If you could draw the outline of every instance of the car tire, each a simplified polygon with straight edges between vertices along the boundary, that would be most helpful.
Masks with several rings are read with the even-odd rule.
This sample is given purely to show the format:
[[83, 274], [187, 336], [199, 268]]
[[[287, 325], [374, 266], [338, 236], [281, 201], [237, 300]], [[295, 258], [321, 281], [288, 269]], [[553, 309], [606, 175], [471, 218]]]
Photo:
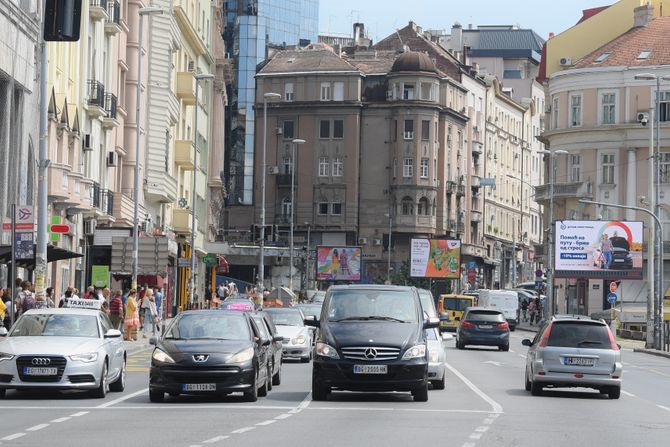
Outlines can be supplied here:
[[507, 345], [500, 346], [499, 349], [500, 351], [504, 351], [505, 352], [509, 351], [509, 344], [505, 344]]
[[258, 393], [257, 383], [258, 377], [257, 373], [255, 379], [251, 385], [249, 391], [245, 392], [243, 396], [244, 396], [244, 400], [247, 402], [256, 402], [258, 399], [259, 391]]
[[109, 385], [110, 391], [117, 392], [123, 392], [125, 388], [126, 382], [126, 375], [127, 369], [126, 364], [126, 360], [124, 359], [122, 364], [121, 371], [117, 380]]
[[446, 374], [445, 372], [440, 380], [433, 381], [431, 382], [434, 390], [444, 390], [446, 386]]
[[281, 383], [281, 378], [282, 362], [280, 362], [280, 364], [279, 368], [277, 372], [272, 378], [272, 384], [275, 386], [279, 386]]
[[157, 390], [150, 389], [149, 392], [149, 396], [150, 402], [154, 403], [158, 403], [163, 402], [164, 398], [164, 392]]
[[268, 384], [271, 382], [269, 370], [267, 370], [264, 384], [258, 389], [258, 396], [261, 397], [266, 397], [268, 393], [269, 389], [268, 388]]
[[107, 366], [107, 362], [105, 359], [101, 373], [100, 384], [92, 393], [94, 397], [99, 398], [105, 398], [108, 390], [107, 375], [108, 368]]
[[528, 377], [528, 373], [526, 369], [525, 376], [525, 390], [527, 391], [531, 391], [531, 383]]
[[621, 390], [620, 386], [613, 386], [609, 388], [607, 392], [609, 399], [619, 399], [620, 397]]
[[516, 330], [516, 326], [515, 325], [511, 325], [513, 326], [510, 326], [510, 331], [513, 332]]
[[413, 399], [416, 402], [427, 402], [428, 400], [428, 385], [426, 382], [425, 384], [418, 388], [412, 391]]
[[269, 365], [268, 368], [268, 378], [267, 385], [268, 391], [271, 391], [273, 387], [272, 374], [274, 369], [274, 365]]
[[320, 384], [314, 375], [312, 378], [312, 401], [323, 401], [327, 400], [327, 397], [330, 392], [330, 388], [326, 386]]
[[542, 394], [543, 388], [541, 384], [536, 382], [531, 382], [531, 394], [534, 396], [541, 396]]

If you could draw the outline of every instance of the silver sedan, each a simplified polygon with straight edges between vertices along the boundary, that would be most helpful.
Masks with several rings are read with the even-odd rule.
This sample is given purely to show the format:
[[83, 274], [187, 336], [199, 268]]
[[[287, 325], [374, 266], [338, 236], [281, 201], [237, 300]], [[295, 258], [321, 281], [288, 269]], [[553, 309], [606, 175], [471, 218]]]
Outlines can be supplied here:
[[438, 329], [428, 329], [426, 332], [429, 357], [428, 378], [434, 389], [440, 390], [445, 388], [446, 378], [446, 353], [443, 344], [443, 339], [440, 335]]
[[98, 310], [67, 308], [55, 309], [29, 310], [19, 318], [8, 334], [4, 328], [0, 328], [0, 398], [4, 397], [7, 389], [53, 389], [58, 390], [71, 389], [92, 390], [96, 397], [104, 398], [108, 390], [123, 391], [125, 387], [126, 373], [126, 354], [120, 331], [113, 329], [109, 318], [102, 312]]

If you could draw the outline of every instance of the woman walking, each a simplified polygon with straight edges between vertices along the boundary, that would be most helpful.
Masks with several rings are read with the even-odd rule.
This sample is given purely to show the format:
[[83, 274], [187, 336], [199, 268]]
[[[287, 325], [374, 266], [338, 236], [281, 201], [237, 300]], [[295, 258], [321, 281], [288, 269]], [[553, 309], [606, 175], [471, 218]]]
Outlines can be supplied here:
[[124, 336], [124, 340], [130, 340], [137, 341], [137, 332], [139, 324], [139, 311], [136, 299], [136, 294], [135, 290], [131, 290], [128, 295], [125, 307]]
[[156, 336], [156, 332], [157, 326], [156, 327], [158, 313], [157, 310], [155, 300], [152, 289], [148, 288], [143, 299], [142, 300], [141, 309], [144, 316], [142, 332], [143, 338], [147, 338], [146, 331], [151, 323], [152, 329], [152, 336]]

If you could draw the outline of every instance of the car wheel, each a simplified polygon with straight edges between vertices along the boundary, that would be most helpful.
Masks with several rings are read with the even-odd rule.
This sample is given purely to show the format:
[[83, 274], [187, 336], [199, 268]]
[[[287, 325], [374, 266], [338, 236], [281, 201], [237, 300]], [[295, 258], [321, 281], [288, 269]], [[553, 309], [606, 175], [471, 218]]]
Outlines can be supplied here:
[[281, 383], [281, 376], [282, 364], [280, 361], [280, 365], [279, 368], [277, 372], [272, 378], [272, 384], [275, 386], [279, 386]]
[[257, 373], [254, 381], [253, 381], [249, 390], [250, 391], [248, 391], [244, 393], [244, 400], [248, 402], [255, 402], [258, 400], [258, 396], [259, 394], [257, 386], [258, 375]]
[[157, 390], [151, 389], [150, 387], [149, 394], [150, 402], [157, 403], [163, 402], [164, 398], [164, 392]]
[[312, 400], [317, 401], [326, 401], [327, 397], [330, 392], [330, 388], [326, 386], [320, 384], [313, 374], [312, 381]]
[[258, 395], [259, 397], [263, 397], [267, 396], [268, 392], [268, 385], [271, 381], [269, 371], [267, 371], [265, 381], [263, 385], [258, 389]]
[[446, 374], [445, 372], [440, 380], [433, 381], [431, 382], [434, 390], [444, 390], [446, 385]]
[[125, 388], [126, 382], [126, 361], [124, 358], [119, 376], [117, 380], [110, 384], [110, 390], [114, 392], [123, 392]]
[[505, 352], [509, 351], [509, 344], [505, 344], [507, 345], [500, 346], [499, 349], [500, 351], [504, 351]]
[[415, 402], [427, 402], [428, 400], [428, 387], [427, 383], [412, 391], [413, 398]]
[[273, 387], [272, 374], [274, 367], [273, 365], [269, 365], [268, 367], [267, 378], [268, 376], [267, 385], [268, 391], [271, 391]]
[[538, 396], [542, 395], [542, 391], [543, 389], [542, 385], [536, 382], [531, 382], [531, 394], [534, 396]]
[[527, 391], [531, 391], [531, 383], [528, 377], [528, 373], [526, 370], [525, 375], [525, 390]]
[[618, 399], [620, 398], [621, 388], [618, 386], [613, 386], [608, 389], [607, 395], [608, 394], [609, 399]]
[[105, 360], [101, 373], [100, 384], [93, 392], [94, 397], [99, 398], [105, 398], [108, 390], [107, 375], [108, 368]]

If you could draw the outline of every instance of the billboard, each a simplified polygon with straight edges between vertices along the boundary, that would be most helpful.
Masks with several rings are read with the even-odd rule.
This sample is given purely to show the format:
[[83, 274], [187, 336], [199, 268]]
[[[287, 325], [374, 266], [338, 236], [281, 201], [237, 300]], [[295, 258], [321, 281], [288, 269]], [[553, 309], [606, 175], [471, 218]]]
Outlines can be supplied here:
[[622, 279], [642, 280], [643, 252], [643, 222], [605, 221], [555, 221], [555, 276], [567, 278]]
[[410, 276], [415, 277], [435, 278], [448, 279], [460, 279], [460, 261], [461, 241], [448, 239], [411, 239], [411, 269]]
[[361, 247], [347, 247], [317, 246], [316, 267], [316, 280], [321, 281], [361, 281]]

